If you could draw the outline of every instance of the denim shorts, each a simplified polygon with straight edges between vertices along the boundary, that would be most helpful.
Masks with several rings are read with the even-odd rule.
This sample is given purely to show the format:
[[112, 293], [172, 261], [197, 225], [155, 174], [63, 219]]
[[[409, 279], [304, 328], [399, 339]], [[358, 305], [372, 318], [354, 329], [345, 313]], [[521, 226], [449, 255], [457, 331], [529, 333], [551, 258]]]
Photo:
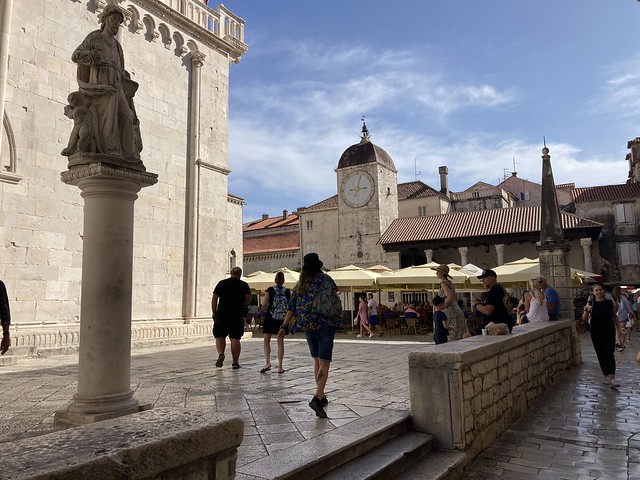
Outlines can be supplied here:
[[307, 342], [311, 356], [320, 360], [331, 362], [334, 342], [335, 330], [332, 328], [323, 328], [316, 330], [307, 330], [305, 333]]

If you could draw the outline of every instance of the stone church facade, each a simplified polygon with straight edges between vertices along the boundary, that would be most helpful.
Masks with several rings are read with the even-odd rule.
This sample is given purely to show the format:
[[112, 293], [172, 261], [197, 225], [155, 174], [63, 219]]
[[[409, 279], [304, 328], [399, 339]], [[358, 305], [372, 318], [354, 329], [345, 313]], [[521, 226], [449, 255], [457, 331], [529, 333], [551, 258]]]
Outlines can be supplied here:
[[[221, 5], [214, 11], [201, 0], [40, 0], [36, 2], [5, 0], [0, 5], [3, 36], [0, 43], [0, 105], [3, 118], [0, 164], [0, 276], [8, 287], [12, 313], [15, 349], [54, 343], [68, 345], [77, 343], [74, 329], [79, 322], [83, 232], [83, 200], [78, 189], [62, 183], [60, 173], [67, 169], [67, 158], [59, 154], [66, 145], [74, 123], [63, 114], [69, 93], [77, 90], [76, 65], [71, 60], [72, 53], [88, 33], [99, 28], [98, 15], [107, 4], [117, 4], [125, 10], [127, 18], [117, 37], [124, 50], [125, 68], [139, 85], [135, 100], [144, 147], [141, 156], [148, 171], [158, 174], [158, 184], [139, 192], [135, 207], [133, 300], [134, 339], [161, 334], [167, 342], [171, 336], [210, 334], [210, 296], [215, 283], [226, 276], [231, 266], [242, 265], [242, 208], [245, 201], [228, 193], [228, 104], [230, 67], [248, 50], [244, 42], [244, 21]], [[184, 279], [192, 271], [194, 280], [190, 284]], [[179, 331], [187, 323], [192, 331]], [[193, 330], [201, 322], [201, 330]]]

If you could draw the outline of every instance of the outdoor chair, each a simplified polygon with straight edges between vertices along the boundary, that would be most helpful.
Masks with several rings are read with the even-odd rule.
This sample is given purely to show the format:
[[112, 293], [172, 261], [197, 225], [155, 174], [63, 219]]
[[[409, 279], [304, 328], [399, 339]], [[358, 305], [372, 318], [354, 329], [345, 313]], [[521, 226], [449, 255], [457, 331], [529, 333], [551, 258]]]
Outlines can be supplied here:
[[410, 331], [413, 331], [413, 334], [416, 334], [420, 333], [420, 328], [417, 321], [417, 314], [410, 312], [406, 312], [405, 314], [405, 318], [407, 325], [405, 334], [407, 334], [408, 335]]
[[384, 316], [386, 331], [390, 333], [394, 333], [395, 334], [398, 329], [398, 315], [394, 312], [384, 312]]

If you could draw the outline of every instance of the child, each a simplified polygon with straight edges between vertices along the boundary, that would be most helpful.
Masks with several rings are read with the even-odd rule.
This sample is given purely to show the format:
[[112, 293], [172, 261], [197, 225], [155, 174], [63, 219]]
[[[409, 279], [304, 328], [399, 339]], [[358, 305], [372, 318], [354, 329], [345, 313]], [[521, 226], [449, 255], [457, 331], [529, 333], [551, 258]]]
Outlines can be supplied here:
[[433, 318], [434, 324], [434, 342], [437, 344], [447, 343], [447, 339], [450, 330], [453, 330], [453, 326], [449, 326], [447, 323], [447, 319], [446, 314], [442, 311], [444, 307], [444, 298], [437, 295], [433, 298], [432, 303], [434, 307], [434, 314]]

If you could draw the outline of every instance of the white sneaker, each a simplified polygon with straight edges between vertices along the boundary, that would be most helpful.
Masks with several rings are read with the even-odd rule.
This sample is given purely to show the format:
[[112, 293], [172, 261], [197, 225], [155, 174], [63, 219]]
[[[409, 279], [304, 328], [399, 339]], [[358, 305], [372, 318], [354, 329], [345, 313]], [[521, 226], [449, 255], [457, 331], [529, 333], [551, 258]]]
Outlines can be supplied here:
[[616, 388], [620, 387], [620, 382], [614, 379], [611, 381], [610, 387], [612, 388]]
[[357, 338], [361, 338], [362, 336], [363, 335], [359, 334], [358, 333]]
[[369, 338], [374, 338], [372, 337], [374, 336], [372, 332], [370, 335], [369, 333]]

